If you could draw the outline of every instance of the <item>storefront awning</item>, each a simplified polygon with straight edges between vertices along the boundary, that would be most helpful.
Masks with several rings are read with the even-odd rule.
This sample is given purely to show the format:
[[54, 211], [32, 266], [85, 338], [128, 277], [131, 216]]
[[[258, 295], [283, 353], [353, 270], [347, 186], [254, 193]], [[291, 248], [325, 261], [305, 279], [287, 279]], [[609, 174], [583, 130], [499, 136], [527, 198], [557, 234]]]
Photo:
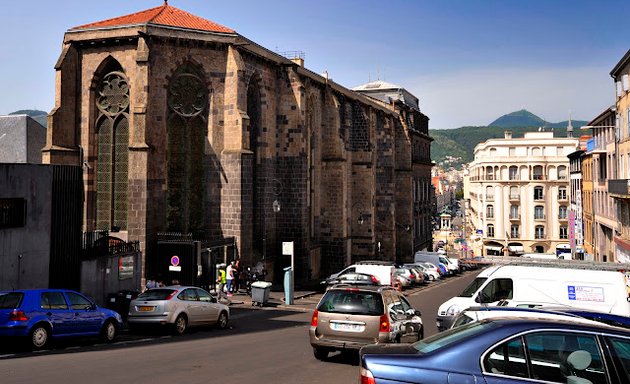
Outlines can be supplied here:
[[558, 244], [556, 247], [556, 249], [569, 250], [570, 250], [570, 245], [565, 243], [566, 244]]
[[490, 246], [486, 245], [485, 248], [486, 250], [497, 251], [502, 251], [503, 247], [497, 246]]
[[522, 246], [508, 246], [508, 250], [511, 252], [524, 252], [524, 247]]

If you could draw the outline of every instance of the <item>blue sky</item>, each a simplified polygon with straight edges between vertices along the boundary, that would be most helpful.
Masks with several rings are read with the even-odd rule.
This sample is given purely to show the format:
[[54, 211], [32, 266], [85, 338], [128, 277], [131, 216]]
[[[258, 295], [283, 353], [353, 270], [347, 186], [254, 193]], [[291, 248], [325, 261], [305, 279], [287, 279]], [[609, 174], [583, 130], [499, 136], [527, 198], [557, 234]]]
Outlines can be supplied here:
[[[170, 0], [169, 4], [231, 28], [268, 49], [279, 51], [305, 51], [306, 68], [318, 73], [327, 71], [335, 82], [350, 88], [378, 78], [401, 85], [419, 97], [421, 110], [430, 117], [430, 129], [453, 128], [468, 125], [486, 125], [501, 115], [524, 108], [551, 122], [566, 120], [571, 112], [574, 119], [590, 120], [614, 102], [614, 88], [609, 72], [630, 47], [627, 18], [630, 13], [630, 0], [484, 0], [375, 0], [263, 1]], [[25, 0], [3, 1], [0, 19], [0, 115], [23, 109], [51, 110], [54, 106], [55, 88], [54, 65], [59, 56], [64, 32], [71, 27], [139, 11], [161, 5], [163, 0], [111, 0], [107, 2], [84, 0]]]

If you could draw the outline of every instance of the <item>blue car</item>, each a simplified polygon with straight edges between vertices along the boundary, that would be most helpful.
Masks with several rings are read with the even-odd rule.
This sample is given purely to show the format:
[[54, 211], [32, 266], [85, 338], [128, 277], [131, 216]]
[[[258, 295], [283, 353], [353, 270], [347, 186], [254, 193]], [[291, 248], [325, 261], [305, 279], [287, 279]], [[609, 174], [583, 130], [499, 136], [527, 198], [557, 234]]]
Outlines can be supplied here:
[[417, 383], [429, 384], [466, 383], [504, 384], [529, 383], [572, 383], [591, 384], [602, 383], [618, 384], [630, 382], [630, 330], [594, 322], [574, 321], [569, 318], [561, 321], [550, 319], [494, 318], [470, 323], [435, 335], [412, 344], [382, 345], [367, 345], [360, 350], [360, 384], [386, 384]]
[[0, 339], [13, 338], [22, 338], [27, 340], [29, 345], [34, 349], [41, 349], [47, 346], [52, 338], [59, 338], [85, 336], [100, 336], [104, 342], [113, 342], [122, 326], [122, 318], [117, 312], [99, 307], [91, 300], [75, 291], [56, 289], [38, 289], [36, 290], [17, 290], [0, 292]]
[[443, 263], [439, 262], [437, 266], [442, 277], [443, 276], [447, 276], [448, 274], [448, 270], [446, 266]]
[[606, 324], [630, 329], [630, 317], [607, 313], [581, 308], [562, 306], [544, 306], [534, 305], [530, 307], [482, 306], [476, 306], [468, 308], [458, 314], [454, 320], [452, 328], [475, 321], [493, 317], [535, 317], [568, 316], [581, 318]]

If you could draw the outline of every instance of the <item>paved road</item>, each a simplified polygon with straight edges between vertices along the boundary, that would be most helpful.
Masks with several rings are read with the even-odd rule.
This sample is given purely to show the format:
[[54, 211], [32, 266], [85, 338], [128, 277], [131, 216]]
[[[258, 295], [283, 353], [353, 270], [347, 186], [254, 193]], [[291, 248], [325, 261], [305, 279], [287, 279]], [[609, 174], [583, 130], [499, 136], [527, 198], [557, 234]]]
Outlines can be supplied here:
[[[250, 382], [287, 384], [330, 383], [355, 383], [358, 377], [356, 356], [336, 354], [326, 362], [317, 361], [313, 357], [307, 334], [311, 312], [318, 298], [314, 296], [297, 302], [293, 309], [240, 307], [233, 309], [232, 328], [225, 330], [204, 329], [179, 337], [152, 335], [140, 336], [135, 338], [123, 337], [123, 341], [114, 345], [69, 344], [60, 349], [38, 353], [8, 354], [0, 356], [0, 375], [2, 383], [47, 383], [148, 383], [177, 382], [196, 383], [219, 382], [223, 384]], [[469, 273], [462, 276], [409, 294], [410, 301], [422, 311], [426, 327], [425, 336], [435, 332], [435, 315], [439, 304], [452, 295], [460, 292], [475, 274]]]

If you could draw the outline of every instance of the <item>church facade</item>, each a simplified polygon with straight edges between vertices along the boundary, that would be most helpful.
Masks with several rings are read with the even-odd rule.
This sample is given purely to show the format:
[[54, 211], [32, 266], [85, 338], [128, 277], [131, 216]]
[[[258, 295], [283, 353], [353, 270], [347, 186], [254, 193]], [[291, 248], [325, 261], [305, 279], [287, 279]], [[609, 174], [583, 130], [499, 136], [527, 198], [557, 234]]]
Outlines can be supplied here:
[[301, 60], [290, 60], [263, 47], [229, 29], [166, 4], [129, 15], [72, 28], [66, 32], [60, 57], [56, 65], [56, 104], [49, 116], [47, 141], [43, 157], [44, 163], [83, 165], [84, 195], [83, 232], [114, 229], [125, 240], [139, 240], [143, 251], [143, 269], [155, 255], [158, 232], [195, 233], [209, 239], [234, 238], [241, 263], [248, 266], [264, 259], [270, 270], [289, 265], [282, 255], [282, 242], [293, 241], [297, 281], [325, 275], [355, 261], [369, 259], [412, 261], [414, 251], [431, 247], [430, 202], [430, 141], [427, 118], [418, 108], [393, 100], [387, 101], [346, 88], [305, 68]]

